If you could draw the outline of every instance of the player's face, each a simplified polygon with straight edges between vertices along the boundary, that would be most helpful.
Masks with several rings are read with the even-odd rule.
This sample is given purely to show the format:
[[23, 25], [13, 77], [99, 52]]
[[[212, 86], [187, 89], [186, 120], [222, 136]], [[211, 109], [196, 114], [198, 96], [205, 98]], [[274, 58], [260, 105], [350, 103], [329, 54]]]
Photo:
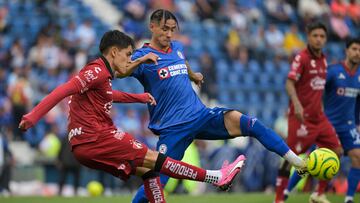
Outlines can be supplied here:
[[308, 32], [308, 42], [311, 48], [317, 50], [319, 50], [323, 48], [326, 42], [327, 38], [326, 33], [323, 29], [320, 28], [312, 30], [309, 34]]
[[360, 44], [358, 43], [354, 43], [350, 45], [351, 46], [347, 48], [346, 52], [346, 56], [349, 61], [354, 64], [360, 64]]
[[121, 49], [116, 47], [115, 49], [114, 58], [113, 64], [116, 70], [118, 70], [122, 68], [125, 68], [128, 62], [129, 63], [131, 61], [131, 57], [133, 50], [131, 46], [126, 47], [128, 48]]
[[163, 48], [169, 47], [172, 39], [177, 28], [177, 26], [176, 21], [172, 19], [168, 19], [165, 23], [163, 19], [159, 24], [155, 23], [151, 23], [150, 25], [150, 29], [152, 33], [152, 37], [158, 44], [160, 46]]

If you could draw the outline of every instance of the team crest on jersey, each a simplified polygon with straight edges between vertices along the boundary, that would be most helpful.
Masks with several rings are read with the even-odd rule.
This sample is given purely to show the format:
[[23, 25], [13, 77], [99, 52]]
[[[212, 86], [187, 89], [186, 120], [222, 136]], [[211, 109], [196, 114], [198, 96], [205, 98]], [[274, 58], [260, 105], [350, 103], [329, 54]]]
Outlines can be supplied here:
[[159, 76], [161, 80], [164, 79], [171, 77], [170, 76], [170, 74], [168, 68], [167, 67], [165, 68], [161, 68], [157, 70], [159, 71], [157, 71]]
[[135, 149], [139, 149], [143, 148], [142, 143], [141, 144], [138, 140], [134, 140], [133, 143], [133, 148]]
[[167, 145], [165, 144], [161, 144], [159, 147], [159, 152], [163, 154], [165, 154], [167, 151]]
[[181, 53], [178, 49], [177, 54], [179, 57], [179, 58], [184, 59], [184, 57], [182, 53]]
[[338, 79], [346, 79], [344, 74], [342, 73], [340, 73], [338, 77]]
[[310, 62], [311, 66], [314, 68], [316, 68], [316, 62], [313, 58]]

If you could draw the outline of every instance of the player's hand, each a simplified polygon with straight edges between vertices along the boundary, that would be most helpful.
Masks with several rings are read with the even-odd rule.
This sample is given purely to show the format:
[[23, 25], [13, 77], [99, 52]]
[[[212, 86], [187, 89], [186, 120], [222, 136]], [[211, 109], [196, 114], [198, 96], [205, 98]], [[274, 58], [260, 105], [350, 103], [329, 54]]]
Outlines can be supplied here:
[[141, 58], [141, 62], [144, 63], [155, 63], [156, 65], [158, 64], [157, 61], [159, 58], [160, 57], [156, 54], [151, 52], [147, 54], [142, 57]]
[[304, 111], [302, 105], [300, 103], [296, 104], [295, 102], [294, 107], [294, 112], [297, 119], [302, 123], [304, 122]]
[[148, 97], [148, 99], [147, 103], [151, 104], [149, 105], [155, 106], [157, 104], [155, 99], [150, 93], [146, 93]]
[[203, 75], [199, 72], [195, 72], [197, 73], [193, 73], [191, 77], [191, 79], [200, 89], [203, 82], [204, 84], [204, 79]]
[[20, 129], [23, 131], [27, 131], [29, 128], [33, 127], [33, 123], [28, 119], [27, 120], [26, 116], [23, 116], [21, 121], [18, 127]]

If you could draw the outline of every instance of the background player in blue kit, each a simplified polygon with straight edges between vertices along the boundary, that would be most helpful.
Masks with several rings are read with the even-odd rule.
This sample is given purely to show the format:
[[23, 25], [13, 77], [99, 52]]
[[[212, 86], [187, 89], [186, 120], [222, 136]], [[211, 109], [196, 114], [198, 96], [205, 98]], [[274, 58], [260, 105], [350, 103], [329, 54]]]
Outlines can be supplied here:
[[352, 167], [348, 175], [348, 188], [345, 200], [346, 203], [352, 203], [353, 199], [360, 177], [360, 135], [356, 127], [355, 117], [359, 117], [359, 111], [355, 111], [357, 105], [359, 105], [360, 83], [360, 71], [359, 67], [360, 63], [360, 38], [351, 39], [346, 42], [346, 58], [344, 62], [329, 66], [328, 71], [324, 102], [325, 112], [335, 129], [338, 135], [345, 153], [351, 158]]
[[[358, 123], [355, 122], [359, 120], [360, 88], [360, 71], [359, 67], [360, 63], [360, 37], [347, 40], [346, 45], [346, 59], [341, 63], [335, 64], [328, 66], [324, 100], [325, 113], [334, 127], [338, 135], [345, 153], [351, 158], [352, 167], [348, 175], [348, 187], [347, 194], [345, 198], [345, 203], [354, 203], [353, 199], [360, 177], [360, 135], [357, 128]], [[291, 191], [300, 178], [295, 173], [290, 180], [286, 193]]]
[[[200, 86], [203, 80], [202, 74], [193, 72], [190, 68], [185, 58], [182, 44], [176, 41], [172, 41], [173, 34], [178, 28], [178, 23], [176, 17], [170, 12], [166, 10], [160, 9], [153, 12], [150, 18], [150, 23], [149, 27], [152, 34], [151, 41], [133, 54], [132, 63], [136, 63], [139, 57], [149, 53], [155, 53], [158, 57], [157, 63], [150, 63], [141, 65], [136, 68], [129, 68], [120, 73], [121, 76], [130, 75], [138, 79], [144, 87], [145, 91], [151, 93], [157, 101], [157, 106], [148, 106], [150, 117], [149, 129], [160, 137], [157, 146], [157, 150], [175, 159], [181, 160], [186, 149], [191, 144], [194, 139], [203, 139], [210, 140], [229, 139], [240, 136], [251, 136], [257, 139], [269, 150], [275, 152], [286, 159], [293, 165], [299, 169], [305, 169], [306, 165], [304, 161], [295, 154], [275, 132], [265, 126], [258, 120], [245, 115], [233, 109], [223, 108], [207, 108], [201, 101], [194, 91], [191, 85], [191, 80]], [[143, 187], [141, 187], [132, 202], [147, 202]], [[168, 177], [162, 175], [161, 179], [163, 185], [167, 182]]]

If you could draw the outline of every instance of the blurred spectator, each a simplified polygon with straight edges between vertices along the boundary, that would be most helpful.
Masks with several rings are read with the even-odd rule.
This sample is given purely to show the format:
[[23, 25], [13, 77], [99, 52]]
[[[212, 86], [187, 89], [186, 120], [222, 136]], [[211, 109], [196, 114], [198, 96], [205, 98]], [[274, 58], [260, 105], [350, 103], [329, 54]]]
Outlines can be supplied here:
[[12, 193], [11, 192], [9, 185], [11, 179], [12, 173], [12, 167], [14, 164], [14, 160], [11, 152], [9, 148], [7, 139], [4, 134], [0, 133], [0, 196], [8, 196]]
[[196, 3], [195, 4], [197, 9], [197, 13], [200, 18], [201, 21], [208, 20], [220, 20], [219, 13], [221, 7], [221, 3], [219, 1], [215, 0], [195, 0]]
[[9, 31], [8, 18], [8, 9], [5, 7], [0, 7], [0, 33], [7, 33], [8, 29]]
[[294, 11], [290, 5], [284, 0], [266, 0], [265, 3], [265, 7], [268, 14], [274, 21], [275, 22], [292, 22], [296, 19], [294, 19], [295, 14]]
[[7, 85], [8, 87], [7, 75], [6, 70], [4, 68], [0, 68], [0, 98], [5, 97], [7, 94], [7, 92], [6, 92], [8, 88]]
[[202, 85], [201, 90], [200, 88], [201, 93], [207, 95], [209, 99], [216, 99], [217, 97], [218, 90], [217, 81], [217, 77], [215, 67], [214, 68], [215, 63], [213, 59], [209, 54], [205, 53], [201, 55], [200, 62], [200, 66], [201, 72], [204, 76], [205, 74], [204, 82]]
[[334, 15], [343, 17], [346, 16], [347, 10], [347, 6], [345, 2], [343, 1], [345, 0], [332, 0], [331, 5], [331, 11], [333, 15], [334, 13]]
[[350, 0], [350, 1], [347, 8], [347, 12], [350, 17], [352, 20], [356, 25], [360, 25], [360, 3], [356, 0]]
[[328, 4], [327, 5], [326, 0], [300, 0], [302, 1], [298, 1], [299, 7], [299, 14], [302, 18], [306, 18], [313, 19], [318, 18], [322, 16], [328, 16], [330, 13], [330, 8]]
[[64, 43], [65, 47], [73, 51], [77, 46], [76, 26], [75, 22], [71, 21], [67, 24], [67, 25], [65, 29], [62, 30], [61, 35], [61, 36], [64, 41]]
[[290, 31], [286, 32], [284, 40], [284, 44], [283, 44], [285, 52], [289, 55], [291, 55], [297, 52], [305, 47], [306, 45], [304, 41], [301, 37], [299, 31], [298, 33], [298, 28], [296, 24], [292, 24], [290, 27]]
[[58, 195], [62, 195], [63, 188], [64, 184], [69, 176], [69, 174], [72, 174], [73, 178], [73, 184], [74, 194], [77, 195], [79, 185], [80, 181], [80, 172], [81, 166], [78, 161], [74, 158], [73, 154], [71, 151], [71, 147], [69, 143], [68, 138], [69, 137], [65, 136], [61, 139], [61, 147], [58, 155], [57, 162], [57, 166], [60, 171], [60, 173], [58, 185], [59, 189], [58, 191]]
[[80, 48], [85, 50], [90, 48], [95, 42], [96, 33], [93, 26], [92, 22], [90, 19], [86, 19], [76, 30], [76, 36], [79, 43]]
[[29, 108], [31, 104], [30, 102], [31, 88], [30, 88], [28, 80], [22, 74], [19, 69], [16, 69], [14, 73], [10, 76], [10, 80], [14, 81], [13, 82], [9, 81], [8, 94], [12, 104], [12, 113], [14, 120], [13, 127], [13, 131], [15, 139], [23, 139], [23, 133], [20, 129], [19, 131], [18, 124], [20, 123], [22, 116], [27, 112], [28, 106]]
[[55, 44], [54, 37], [52, 36], [47, 36], [45, 39], [45, 45], [43, 49], [44, 64], [43, 64], [46, 69], [54, 69], [58, 68], [59, 62], [60, 64], [59, 55], [59, 47]]
[[337, 14], [335, 13], [331, 16], [330, 21], [331, 25], [331, 29], [332, 29], [335, 35], [336, 38], [340, 40], [344, 40], [346, 38], [350, 35], [350, 29], [346, 23], [345, 21], [345, 17], [341, 14], [339, 13]]
[[25, 64], [25, 51], [21, 42], [20, 39], [16, 39], [12, 45], [12, 46], [10, 49], [10, 57], [11, 61], [10, 63], [11, 67], [16, 68], [23, 68], [23, 67]]
[[278, 28], [275, 24], [270, 24], [268, 29], [265, 32], [265, 38], [268, 49], [269, 48], [274, 52], [278, 53], [282, 53], [283, 52], [284, 36], [283, 34]]
[[44, 52], [46, 43], [46, 39], [44, 35], [43, 34], [39, 34], [37, 38], [36, 43], [33, 47], [32, 46], [29, 52], [28, 61], [28, 63], [32, 66], [33, 66], [37, 68], [44, 68], [45, 62], [45, 57]]
[[124, 11], [125, 17], [121, 24], [124, 29], [125, 32], [132, 35], [137, 38], [140, 38], [146, 30], [146, 27], [144, 27], [143, 23], [145, 20], [146, 11], [146, 7], [148, 2], [144, 1], [135, 0], [131, 0], [126, 3]]
[[258, 26], [256, 30], [250, 36], [250, 50], [252, 53], [252, 55], [256, 60], [263, 61], [265, 60], [266, 50], [265, 31], [263, 26]]

